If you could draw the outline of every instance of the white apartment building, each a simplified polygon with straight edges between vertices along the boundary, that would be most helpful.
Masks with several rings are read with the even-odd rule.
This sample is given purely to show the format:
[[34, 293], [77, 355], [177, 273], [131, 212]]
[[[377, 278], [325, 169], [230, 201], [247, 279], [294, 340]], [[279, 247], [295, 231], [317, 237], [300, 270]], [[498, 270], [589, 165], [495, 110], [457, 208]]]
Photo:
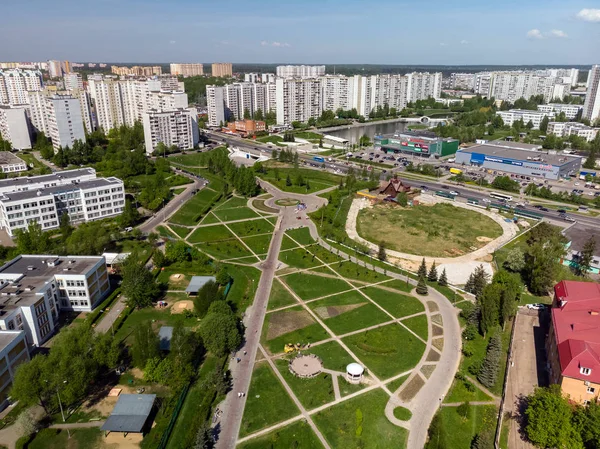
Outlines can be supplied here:
[[550, 69], [542, 70], [535, 72], [541, 76], [546, 76], [554, 78], [560, 78], [561, 83], [567, 84], [571, 87], [577, 86], [579, 74], [579, 70], [575, 68], [565, 69], [554, 69]]
[[544, 93], [543, 91], [544, 98], [544, 102], [548, 103], [554, 100], [559, 99], [561, 100], [570, 94], [571, 85], [567, 84], [563, 83], [563, 84], [552, 83], [544, 86]]
[[199, 138], [199, 134], [197, 120], [197, 110], [194, 108], [181, 108], [170, 110], [152, 110], [145, 113], [143, 117], [143, 122], [146, 151], [148, 154], [152, 154], [156, 148], [157, 144], [161, 142], [168, 147], [175, 146], [183, 150], [192, 149], [198, 144]]
[[409, 102], [426, 99], [430, 97], [437, 98], [441, 97], [441, 92], [442, 76], [441, 72], [435, 73], [426, 73], [415, 72], [406, 75], [408, 84], [407, 85], [407, 93]]
[[78, 223], [97, 220], [121, 214], [125, 203], [125, 198], [123, 182], [116, 178], [110, 177], [59, 185], [31, 190], [4, 192], [0, 196], [0, 228], [4, 228], [11, 237], [17, 229], [26, 229], [31, 221], [38, 222], [43, 230], [53, 229], [59, 227], [61, 214], [68, 214], [72, 223]]
[[533, 125], [533, 129], [539, 129], [542, 119], [547, 116], [550, 120], [554, 118], [556, 114], [555, 112], [545, 112], [528, 110], [514, 109], [506, 111], [497, 111], [496, 115], [500, 116], [503, 120], [505, 125], [512, 126], [517, 120], [522, 120], [525, 126], [531, 121]]
[[321, 91], [321, 84], [319, 80], [310, 78], [296, 79], [278, 78], [276, 81], [276, 100], [277, 106], [276, 110], [277, 124], [281, 125], [286, 124], [290, 124], [295, 121], [306, 122], [312, 117], [316, 118], [321, 115], [323, 109]]
[[556, 113], [556, 115], [560, 114], [562, 111], [568, 119], [574, 119], [582, 112], [583, 106], [579, 105], [565, 104], [555, 103], [551, 103], [537, 106], [538, 111], [547, 113], [552, 112]]
[[25, 331], [17, 330], [10, 331], [4, 330], [0, 330], [0, 411], [4, 410], [9, 405], [8, 400], [14, 377], [16, 368], [22, 363], [30, 360], [28, 345], [26, 339], [26, 335]]
[[452, 73], [450, 77], [450, 87], [454, 89], [465, 90], [474, 90], [475, 77], [476, 75], [472, 73]]
[[110, 289], [105, 257], [99, 256], [20, 255], [0, 267], [0, 329], [8, 331], [23, 331], [28, 346], [39, 346], [49, 339], [57, 328], [60, 311], [90, 312], [106, 297]]
[[73, 72], [63, 75], [63, 81], [65, 90], [70, 91], [70, 90], [79, 89], [83, 90], [84, 87], [82, 75], [78, 73]]
[[587, 119], [593, 122], [600, 117], [600, 65], [593, 65], [588, 75], [587, 89], [582, 116]]
[[75, 141], [78, 140], [85, 142], [86, 139], [80, 101], [71, 95], [66, 95], [56, 94], [48, 98], [46, 104], [46, 121], [48, 132], [48, 136], [51, 140], [54, 149], [56, 153], [59, 148], [68, 146], [72, 147]]
[[212, 63], [211, 72], [213, 77], [232, 77], [232, 63]]
[[203, 68], [203, 64], [199, 63], [170, 63], [170, 71], [171, 75], [187, 77], [192, 76], [200, 76], [204, 74]]
[[592, 142], [600, 130], [600, 128], [594, 128], [578, 122], [549, 122], [548, 125], [547, 133], [556, 135], [558, 137], [567, 137], [573, 135], [583, 138], [588, 142]]
[[492, 72], [481, 72], [475, 74], [473, 84], [473, 90], [475, 94], [480, 95], [485, 97], [489, 97], [490, 87], [492, 79]]
[[27, 171], [28, 168], [26, 162], [12, 153], [8, 151], [2, 151], [0, 154], [0, 171], [3, 173], [13, 173]]
[[208, 124], [210, 126], [215, 127], [225, 123], [225, 88], [220, 86], [207, 86], [206, 91], [207, 95]]
[[48, 69], [50, 78], [57, 78], [61, 76], [62, 76], [63, 72], [62, 73], [61, 61], [55, 60], [49, 60], [48, 63]]
[[336, 111], [340, 108], [344, 110], [350, 110], [351, 101], [349, 83], [353, 82], [351, 78], [344, 76], [329, 75], [320, 78], [322, 93], [322, 103], [324, 110]]
[[27, 108], [25, 105], [18, 106], [0, 105], [0, 136], [6, 141], [10, 142], [13, 149], [22, 150], [32, 148], [31, 132], [26, 114]]
[[253, 117], [259, 109], [264, 114], [271, 111], [275, 111], [277, 103], [276, 86], [274, 83], [245, 83], [235, 83], [224, 86], [207, 86], [207, 96], [208, 122], [209, 126], [215, 127], [230, 120], [236, 120], [243, 119], [246, 108]]
[[276, 75], [272, 73], [244, 73], [244, 82], [259, 83], [275, 83]]
[[0, 70], [0, 104], [18, 105], [27, 103], [27, 91], [38, 91], [42, 89], [42, 74], [38, 71], [22, 70], [17, 69], [5, 71]]
[[65, 170], [51, 174], [45, 175], [4, 179], [0, 179], [0, 194], [13, 192], [32, 191], [59, 186], [66, 186], [96, 179], [97, 175], [95, 169], [88, 167], [72, 170]]
[[276, 71], [277, 77], [288, 78], [313, 78], [325, 75], [325, 66], [323, 65], [314, 66], [302, 65], [285, 65], [283, 66], [277, 66]]

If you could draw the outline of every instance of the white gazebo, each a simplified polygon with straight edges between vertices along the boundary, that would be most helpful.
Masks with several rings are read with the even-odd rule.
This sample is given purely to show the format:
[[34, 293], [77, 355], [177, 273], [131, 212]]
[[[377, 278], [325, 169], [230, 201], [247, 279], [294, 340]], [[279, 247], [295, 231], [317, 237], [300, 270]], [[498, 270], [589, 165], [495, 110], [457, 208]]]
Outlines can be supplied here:
[[346, 378], [348, 382], [353, 383], [360, 383], [364, 372], [364, 368], [360, 364], [356, 363], [350, 363], [346, 369]]

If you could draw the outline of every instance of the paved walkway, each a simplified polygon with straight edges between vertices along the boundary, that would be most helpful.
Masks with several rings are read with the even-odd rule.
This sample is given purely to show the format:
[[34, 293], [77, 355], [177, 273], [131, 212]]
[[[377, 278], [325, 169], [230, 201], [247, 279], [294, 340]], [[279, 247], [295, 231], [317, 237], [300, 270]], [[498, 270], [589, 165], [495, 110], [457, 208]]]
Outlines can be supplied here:
[[105, 333], [111, 330], [114, 322], [116, 321], [121, 311], [123, 311], [125, 307], [125, 296], [121, 294], [115, 303], [110, 307], [108, 311], [103, 311], [103, 317], [99, 321], [95, 327], [95, 331], [98, 332]]

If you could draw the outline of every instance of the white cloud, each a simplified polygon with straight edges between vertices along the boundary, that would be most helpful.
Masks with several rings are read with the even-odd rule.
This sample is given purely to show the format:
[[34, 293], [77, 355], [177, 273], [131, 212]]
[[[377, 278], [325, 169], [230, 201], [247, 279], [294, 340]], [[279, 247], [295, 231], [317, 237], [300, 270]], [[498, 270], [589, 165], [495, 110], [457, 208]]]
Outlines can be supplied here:
[[266, 41], [261, 41], [260, 45], [263, 46], [267, 46], [270, 44]]
[[439, 44], [441, 45], [440, 46], [444, 47], [448, 45], [447, 44], [443, 42]]
[[543, 39], [544, 37], [539, 29], [533, 29], [527, 32], [527, 37], [531, 39]]
[[172, 45], [176, 43], [176, 41], [175, 40], [171, 40], [168, 42]]
[[564, 31], [560, 30], [553, 29], [549, 34], [553, 37], [563, 38], [567, 38], [568, 36]]
[[260, 44], [262, 46], [281, 47], [291, 47], [290, 43], [274, 41], [273, 42], [265, 41], [261, 41]]
[[576, 17], [581, 20], [589, 22], [600, 22], [600, 9], [582, 9], [577, 15]]
[[471, 43], [467, 40], [461, 40], [460, 43], [462, 45], [466, 45]]

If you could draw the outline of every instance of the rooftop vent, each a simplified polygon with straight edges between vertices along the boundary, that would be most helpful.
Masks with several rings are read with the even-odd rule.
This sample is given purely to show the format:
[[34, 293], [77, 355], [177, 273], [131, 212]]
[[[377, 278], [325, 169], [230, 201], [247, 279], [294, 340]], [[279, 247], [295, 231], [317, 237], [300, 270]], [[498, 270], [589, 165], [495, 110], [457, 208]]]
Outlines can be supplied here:
[[28, 265], [27, 268], [28, 271], [32, 271], [36, 268], [32, 265]]
[[68, 262], [71, 264], [75, 264], [76, 262], [76, 260], [74, 259], [72, 259]]
[[60, 259], [56, 258], [57, 259], [49, 260], [47, 263], [47, 265], [51, 267], [55, 267], [55, 266], [59, 265], [60, 261]]
[[63, 271], [69, 271], [72, 269], [70, 267], [67, 267], [63, 268]]

